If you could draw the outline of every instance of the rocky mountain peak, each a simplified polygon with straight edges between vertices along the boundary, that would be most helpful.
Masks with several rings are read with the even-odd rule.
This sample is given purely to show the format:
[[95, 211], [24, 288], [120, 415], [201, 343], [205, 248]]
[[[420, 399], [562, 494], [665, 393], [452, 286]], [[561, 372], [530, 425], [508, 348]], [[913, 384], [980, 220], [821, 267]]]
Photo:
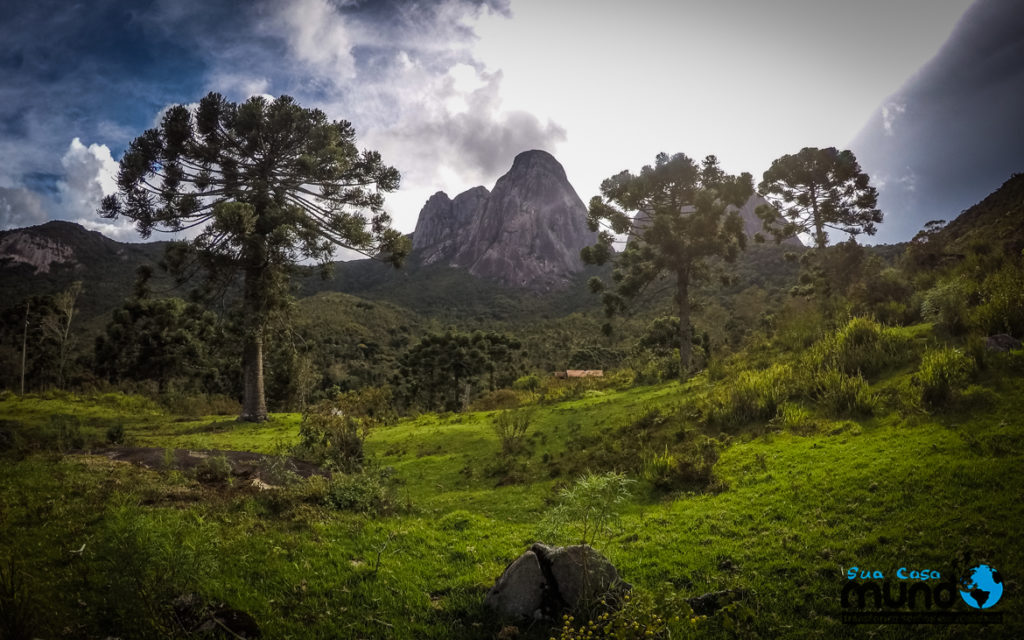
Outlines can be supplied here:
[[517, 154], [509, 171], [498, 179], [492, 192], [477, 186], [451, 200], [441, 192], [431, 197], [421, 211], [413, 238], [413, 248], [422, 264], [444, 263], [465, 268], [475, 275], [496, 280], [506, 285], [543, 290], [564, 286], [583, 266], [579, 256], [580, 249], [595, 242], [597, 237], [586, 226], [586, 208], [567, 179], [564, 168], [551, 154], [537, 149]]

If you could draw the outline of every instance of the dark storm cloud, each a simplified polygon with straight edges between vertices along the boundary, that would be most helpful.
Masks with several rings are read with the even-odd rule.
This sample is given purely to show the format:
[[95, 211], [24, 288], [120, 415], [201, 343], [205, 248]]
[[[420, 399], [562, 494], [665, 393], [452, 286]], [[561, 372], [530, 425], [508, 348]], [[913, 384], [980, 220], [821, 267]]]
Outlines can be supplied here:
[[886, 216], [876, 241], [893, 242], [910, 239], [929, 219], [951, 219], [995, 189], [1016, 172], [1024, 171], [1024, 127], [1020, 126], [1024, 106], [1024, 7], [1016, 0], [979, 0], [963, 17], [951, 37], [934, 59], [892, 96], [850, 145], [866, 170], [879, 185], [880, 204]]
[[[499, 74], [485, 75], [485, 87], [465, 97], [470, 109], [456, 114], [421, 108], [457, 94], [447, 72], [459, 63], [484, 71], [469, 53], [474, 37], [471, 18], [490, 11], [509, 16], [508, 0], [447, 0], [412, 2], [369, 0], [265, 0], [254, 2], [222, 0], [105, 0], [74, 4], [59, 0], [9, 0], [0, 4], [0, 147], [0, 187], [39, 196], [30, 201], [7, 192], [5, 202], [27, 207], [25, 216], [7, 215], [7, 220], [34, 219], [45, 209], [54, 217], [74, 217], [89, 209], [103, 175], [67, 177], [67, 155], [76, 151], [71, 139], [108, 148], [116, 160], [132, 138], [151, 125], [168, 104], [194, 102], [211, 89], [237, 101], [256, 93], [294, 95], [302, 104], [321, 107], [332, 117], [351, 119], [361, 134], [376, 132], [384, 140], [391, 129], [408, 144], [407, 165], [423, 155], [426, 160], [409, 173], [424, 175], [436, 170], [438, 147], [453, 151], [462, 165], [491, 173], [525, 146], [547, 147], [565, 137], [563, 129], [522, 112], [500, 110]], [[87, 197], [74, 192], [75, 185], [89, 185]], [[104, 148], [89, 152], [102, 157]]]

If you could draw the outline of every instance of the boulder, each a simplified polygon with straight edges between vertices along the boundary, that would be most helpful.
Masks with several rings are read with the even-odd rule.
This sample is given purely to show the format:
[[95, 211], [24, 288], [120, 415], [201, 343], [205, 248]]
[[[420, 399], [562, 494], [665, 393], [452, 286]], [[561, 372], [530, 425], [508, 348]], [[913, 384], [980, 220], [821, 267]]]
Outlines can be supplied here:
[[988, 351], [1003, 352], [1020, 349], [1022, 345], [1021, 341], [1007, 334], [997, 334], [986, 338], [986, 348]]
[[618, 573], [609, 560], [588, 545], [578, 545], [559, 547], [537, 543], [511, 563], [486, 595], [484, 604], [503, 618], [550, 618], [562, 610], [580, 608], [611, 592], [627, 590], [631, 587], [619, 579]]

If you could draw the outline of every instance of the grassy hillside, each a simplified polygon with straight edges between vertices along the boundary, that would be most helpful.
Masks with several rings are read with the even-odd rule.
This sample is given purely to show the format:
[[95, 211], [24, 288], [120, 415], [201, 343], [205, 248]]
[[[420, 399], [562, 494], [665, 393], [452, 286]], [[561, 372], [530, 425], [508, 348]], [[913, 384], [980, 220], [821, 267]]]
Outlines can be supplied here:
[[[143, 399], [118, 395], [3, 396], [0, 439], [9, 451], [0, 470], [0, 630], [21, 624], [28, 637], [185, 637], [178, 605], [184, 594], [247, 612], [271, 638], [509, 638], [515, 633], [483, 608], [483, 595], [508, 562], [536, 540], [573, 543], [572, 529], [547, 526], [560, 492], [585, 471], [622, 471], [637, 482], [619, 523], [594, 541], [635, 588], [621, 610], [578, 611], [571, 621], [518, 623], [520, 637], [585, 637], [588, 618], [598, 620], [595, 636], [685, 638], [861, 637], [1010, 638], [1024, 634], [1020, 582], [1024, 558], [1018, 539], [1024, 517], [1024, 426], [1019, 408], [1024, 386], [1021, 352], [954, 351], [937, 342], [928, 325], [883, 331], [855, 322], [800, 353], [751, 354], [686, 382], [631, 388], [627, 378], [552, 384], [519, 395], [532, 421], [520, 453], [504, 455], [492, 427], [496, 413], [426, 414], [373, 430], [365, 443], [374, 473], [298, 480], [284, 488], [261, 491], [247, 483], [177, 470], [170, 461], [151, 470], [68, 449], [103, 442], [111, 426], [122, 428], [129, 444], [166, 448], [245, 450], [267, 454], [266, 467], [298, 440], [299, 415], [278, 413], [267, 426], [241, 425], [226, 417], [178, 418]], [[841, 588], [850, 567], [882, 572], [894, 581], [897, 569], [932, 570], [950, 578], [984, 561], [1005, 576], [1001, 625], [844, 625], [839, 622]], [[854, 401], [844, 406], [819, 387], [801, 388], [809, 356], [841, 371], [853, 366], [867, 376], [847, 375]], [[970, 352], [976, 368], [941, 401], [927, 394], [937, 352], [962, 363]], [[728, 589], [735, 602], [706, 617], [695, 615], [686, 599]], [[856, 337], [857, 351], [843, 347]]]

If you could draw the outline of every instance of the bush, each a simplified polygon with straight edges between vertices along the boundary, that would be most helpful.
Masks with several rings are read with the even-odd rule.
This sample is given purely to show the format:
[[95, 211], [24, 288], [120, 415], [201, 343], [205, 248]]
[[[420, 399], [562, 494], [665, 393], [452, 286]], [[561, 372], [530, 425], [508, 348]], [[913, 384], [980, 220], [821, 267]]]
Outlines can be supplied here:
[[938, 284], [926, 292], [922, 301], [921, 314], [924, 319], [952, 335], [962, 335], [968, 328], [968, 301], [975, 293], [974, 288], [964, 279], [955, 279]]
[[327, 500], [329, 505], [339, 510], [379, 514], [391, 513], [396, 508], [395, 489], [396, 484], [390, 469], [367, 469], [358, 473], [348, 474], [337, 473], [332, 476], [327, 487]]
[[732, 383], [721, 383], [704, 399], [703, 414], [708, 424], [729, 425], [740, 425], [759, 420], [769, 420], [775, 416], [779, 406], [795, 392], [794, 373], [790, 366], [775, 364], [765, 370], [757, 371], [742, 371]]
[[224, 454], [206, 457], [195, 469], [195, 478], [201, 482], [215, 484], [225, 483], [230, 481], [233, 471], [233, 467]]
[[588, 473], [580, 477], [572, 487], [560, 490], [558, 504], [547, 513], [542, 526], [551, 535], [563, 535], [574, 542], [592, 545], [600, 535], [611, 534], [613, 525], [620, 519], [622, 509], [631, 496], [631, 486], [636, 483], [620, 473], [609, 472], [602, 474]]
[[56, 414], [50, 416], [50, 435], [54, 440], [55, 445], [58, 451], [62, 452], [85, 448], [85, 439], [81, 430], [81, 421], [77, 416], [68, 414]]
[[812, 346], [806, 357], [812, 366], [825, 369], [833, 368], [849, 375], [859, 374], [869, 376], [894, 365], [909, 361], [914, 356], [911, 342], [897, 331], [883, 327], [876, 322], [866, 318], [855, 317], [849, 321], [847, 325], [821, 339]]
[[772, 420], [770, 424], [775, 427], [800, 435], [809, 435], [816, 432], [820, 429], [819, 421], [814, 417], [810, 411], [800, 405], [789, 403], [784, 403], [780, 407], [776, 416]]
[[817, 371], [814, 375], [813, 381], [812, 396], [817, 399], [828, 414], [833, 417], [837, 417], [845, 415], [872, 415], [876, 404], [874, 396], [869, 392], [867, 382], [859, 375], [851, 376], [835, 368], [828, 368]]
[[473, 404], [471, 408], [477, 411], [491, 411], [499, 409], [512, 409], [520, 405], [520, 400], [518, 394], [514, 391], [510, 389], [499, 389], [487, 393], [478, 398]]
[[1005, 333], [1024, 338], [1024, 269], [1015, 265], [1009, 265], [988, 276], [983, 283], [981, 289], [981, 304], [971, 312], [971, 323], [987, 335]]
[[364, 458], [363, 444], [367, 428], [366, 423], [358, 418], [344, 413], [334, 401], [323, 401], [307, 407], [304, 413], [299, 433], [300, 441], [294, 450], [296, 455], [313, 463], [347, 472], [357, 471], [361, 468]]
[[640, 476], [655, 489], [659, 491], [686, 490], [701, 491], [713, 483], [713, 467], [719, 456], [718, 441], [706, 437], [687, 454], [678, 454], [670, 452], [666, 446], [663, 453], [647, 457], [643, 461]]
[[513, 455], [521, 449], [532, 417], [531, 412], [521, 411], [502, 411], [495, 417], [492, 427], [501, 444], [503, 454], [507, 456]]
[[917, 375], [917, 379], [921, 387], [921, 398], [925, 403], [934, 407], [942, 406], [952, 399], [954, 393], [968, 383], [975, 371], [975, 362], [959, 349], [953, 347], [927, 351], [923, 356]]
[[106, 431], [106, 439], [109, 444], [119, 445], [124, 443], [125, 439], [125, 434], [124, 425], [117, 423], [108, 427]]
[[537, 391], [541, 386], [542, 382], [540, 377], [535, 374], [529, 374], [516, 379], [513, 384], [513, 389], [520, 391]]

